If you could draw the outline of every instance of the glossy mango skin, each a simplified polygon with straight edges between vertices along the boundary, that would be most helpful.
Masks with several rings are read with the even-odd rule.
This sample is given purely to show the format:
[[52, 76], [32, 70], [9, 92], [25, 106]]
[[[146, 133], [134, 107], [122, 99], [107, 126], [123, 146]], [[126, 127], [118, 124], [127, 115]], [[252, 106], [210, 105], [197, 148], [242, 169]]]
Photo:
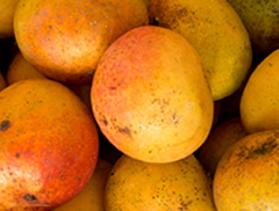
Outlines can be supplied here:
[[96, 169], [93, 175], [81, 193], [76, 197], [72, 200], [65, 204], [55, 209], [54, 211], [78, 211], [76, 210], [85, 211], [104, 211], [104, 199], [105, 187], [112, 165], [109, 163], [105, 161], [100, 159], [97, 164]]
[[195, 47], [201, 57], [205, 73], [211, 89], [214, 100], [219, 100], [230, 95], [238, 89], [248, 73], [252, 58], [252, 52], [248, 34], [239, 17], [226, 0], [149, 0], [149, 11], [151, 19], [154, 19], [160, 26], [168, 28], [181, 34]]
[[257, 132], [243, 138], [231, 147], [229, 149], [222, 158], [218, 165], [213, 184], [214, 200], [218, 211], [236, 211], [275, 210], [279, 210], [279, 173], [278, 175], [279, 168], [278, 164], [279, 156], [279, 131], [264, 131], [262, 132]]
[[191, 155], [185, 159], [176, 162], [165, 164], [150, 164], [132, 159], [126, 156], [122, 156], [116, 163], [112, 170], [107, 183], [105, 194], [105, 207], [107, 211], [143, 211], [154, 210], [158, 211], [173, 210], [210, 211], [214, 211], [215, 210], [208, 178], [206, 176], [201, 166], [194, 156]]
[[198, 55], [191, 45], [180, 35], [167, 29], [151, 26], [147, 26], [134, 29], [124, 35], [111, 45], [102, 58], [95, 73], [91, 94], [92, 103], [94, 115], [103, 133], [115, 147], [124, 153], [136, 159], [153, 163], [163, 163], [175, 161], [186, 157], [198, 148], [205, 140], [211, 127], [213, 116], [213, 102], [208, 85], [204, 76]]
[[228, 148], [239, 140], [247, 134], [241, 122], [240, 118], [237, 117], [226, 121], [217, 126], [210, 134], [208, 138], [202, 146], [201, 146], [198, 158], [206, 170], [207, 170], [212, 174], [210, 175], [214, 175], [217, 165], [221, 158]]
[[21, 80], [23, 80], [35, 78], [47, 78], [35, 68], [28, 62], [26, 61], [20, 52], [13, 58], [13, 59], [9, 67], [7, 74], [7, 83], [10, 85]]
[[279, 89], [279, 50], [276, 50], [263, 60], [256, 68], [253, 72], [248, 81], [245, 87], [241, 98], [240, 107], [240, 113], [243, 124], [247, 131], [251, 133], [258, 131], [266, 130], [271, 129], [275, 129], [279, 128], [279, 109], [278, 105], [279, 99], [279, 95], [277, 90]]
[[4, 38], [8, 37], [13, 36], [13, 18], [17, 3], [18, 3], [18, 0], [0, 0], [0, 12], [1, 10], [0, 17], [0, 38]]
[[72, 83], [81, 83], [90, 81], [91, 77], [99, 59], [105, 50], [116, 38], [130, 29], [148, 23], [148, 18], [146, 6], [142, 0], [83, 0], [79, 1], [73, 0], [57, 0], [53, 1], [37, 0], [20, 0], [15, 13], [14, 22], [14, 27], [16, 40], [20, 49], [27, 61], [31, 63], [43, 73], [51, 78], [62, 81]]
[[279, 48], [279, 25], [278, 18], [279, 12], [278, 8], [279, 6], [279, 1], [277, 0], [253, 1], [255, 0], [227, 0], [234, 8], [241, 18], [249, 33], [251, 40], [253, 44], [253, 49], [255, 53], [263, 55], [268, 55], [273, 51]]
[[81, 191], [85, 184], [90, 178], [95, 167], [98, 155], [98, 136], [95, 124], [86, 107], [69, 89], [57, 82], [44, 79], [30, 79], [15, 83], [4, 90], [0, 92], [0, 185], [0, 209], [35, 206], [40, 207], [54, 207], [69, 200]]

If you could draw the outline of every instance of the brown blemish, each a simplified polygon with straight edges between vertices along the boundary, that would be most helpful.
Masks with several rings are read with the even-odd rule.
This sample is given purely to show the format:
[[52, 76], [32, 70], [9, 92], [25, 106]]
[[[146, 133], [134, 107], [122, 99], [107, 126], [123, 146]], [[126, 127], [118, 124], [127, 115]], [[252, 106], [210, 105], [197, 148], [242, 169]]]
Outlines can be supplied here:
[[190, 200], [186, 202], [181, 201], [180, 203], [179, 210], [183, 211], [188, 210], [189, 204], [190, 206], [193, 202], [194, 201]]
[[0, 131], [6, 131], [10, 126], [11, 125], [9, 120], [3, 120], [0, 125]]
[[131, 137], [131, 132], [129, 128], [127, 127], [120, 128], [119, 126], [118, 130], [120, 133], [125, 134]]
[[238, 156], [246, 159], [250, 159], [257, 158], [257, 157], [266, 155], [272, 152], [277, 146], [276, 138], [272, 137], [269, 137], [265, 142], [260, 145], [256, 147], [251, 149], [252, 148], [243, 147], [240, 153], [238, 153]]
[[109, 89], [113, 91], [117, 89], [117, 87], [115, 86], [110, 86]]
[[101, 121], [102, 121], [105, 126], [109, 125], [108, 124], [108, 122], [106, 118], [104, 116]]
[[16, 158], [20, 158], [20, 156], [21, 156], [19, 152], [18, 151], [15, 155]]
[[23, 198], [24, 200], [28, 202], [32, 202], [37, 201], [37, 200], [36, 196], [35, 196], [31, 194], [28, 193], [24, 195]]

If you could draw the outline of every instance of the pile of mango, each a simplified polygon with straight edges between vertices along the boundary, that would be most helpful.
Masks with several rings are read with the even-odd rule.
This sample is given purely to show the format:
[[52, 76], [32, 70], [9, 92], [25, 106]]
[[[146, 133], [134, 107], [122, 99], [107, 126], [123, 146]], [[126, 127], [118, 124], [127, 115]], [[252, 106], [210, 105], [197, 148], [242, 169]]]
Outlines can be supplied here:
[[0, 211], [153, 211], [262, 211], [279, 210], [279, 49], [279, 0], [99, 0], [0, 0], [0, 202]]

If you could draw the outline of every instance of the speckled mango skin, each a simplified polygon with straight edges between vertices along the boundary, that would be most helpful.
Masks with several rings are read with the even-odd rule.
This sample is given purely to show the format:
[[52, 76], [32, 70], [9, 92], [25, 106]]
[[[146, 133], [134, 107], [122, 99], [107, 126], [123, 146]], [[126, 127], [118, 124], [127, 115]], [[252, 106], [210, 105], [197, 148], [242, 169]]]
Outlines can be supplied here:
[[203, 63], [205, 73], [210, 85], [211, 90], [214, 100], [219, 100], [230, 95], [239, 88], [246, 76], [251, 64], [252, 54], [250, 42], [248, 34], [236, 12], [232, 8], [225, 0], [150, 0], [149, 5], [150, 17], [156, 20], [160, 26], [168, 28], [181, 34], [193, 45], [200, 55]]
[[18, 0], [0, 0], [0, 12], [1, 10], [0, 17], [0, 38], [10, 37], [13, 36], [13, 17], [16, 7]]
[[7, 83], [10, 85], [21, 80], [23, 80], [35, 78], [47, 78], [35, 68], [28, 62], [26, 61], [20, 52], [13, 58], [13, 59], [9, 67], [6, 78], [7, 78]]
[[276, 50], [262, 61], [256, 68], [250, 77], [246, 85], [241, 98], [240, 107], [240, 113], [243, 124], [246, 129], [250, 133], [263, 130], [274, 129], [279, 129], [279, 109], [278, 105], [279, 99], [279, 94], [277, 90], [279, 89], [279, 50]]
[[80, 192], [91, 176], [96, 164], [98, 153], [98, 136], [96, 127], [85, 105], [68, 89], [59, 83], [50, 80], [42, 79], [31, 79], [18, 82], [8, 87], [4, 90], [0, 92], [0, 186], [0, 210], [3, 209], [34, 206], [39, 207], [49, 207], [56, 206], [70, 199]]
[[153, 26], [144, 26], [130, 31], [113, 43], [103, 56], [95, 74], [91, 92], [94, 115], [103, 133], [115, 147], [124, 153], [136, 159], [153, 163], [163, 163], [175, 161], [186, 157], [198, 148], [205, 140], [211, 127], [213, 116], [213, 102], [208, 85], [203, 74], [199, 58], [196, 52], [188, 42], [180, 35], [167, 29]]
[[54, 211], [79, 211], [77, 210], [84, 211], [103, 211], [105, 210], [104, 205], [104, 199], [105, 187], [109, 173], [112, 168], [111, 164], [105, 161], [100, 159], [97, 165], [93, 175], [83, 190], [79, 195], [69, 202], [55, 209]]
[[214, 198], [218, 211], [250, 211], [273, 210], [279, 210], [279, 168], [278, 164], [279, 156], [279, 131], [265, 131], [252, 134], [243, 138], [230, 148], [225, 154], [218, 165], [214, 181]]
[[105, 192], [105, 207], [107, 211], [147, 211], [152, 210], [161, 211], [174, 210], [205, 211], [215, 211], [212, 199], [212, 195], [208, 179], [205, 175], [202, 168], [193, 155], [180, 161], [167, 164], [151, 164], [138, 161], [125, 156], [123, 156], [118, 160], [113, 169], [108, 180]]
[[20, 0], [15, 13], [14, 22], [14, 27], [16, 40], [20, 49], [27, 61], [34, 65], [43, 73], [51, 78], [65, 82], [76, 83], [89, 82], [99, 59], [105, 50], [116, 38], [130, 29], [148, 23], [148, 18], [146, 6], [142, 0], [79, 0], [56, 0], [52, 1], [38, 0]]
[[211, 173], [211, 175], [214, 175], [217, 165], [221, 158], [228, 148], [239, 140], [247, 134], [241, 122], [240, 118], [237, 117], [223, 122], [214, 129], [211, 133], [208, 138], [202, 146], [201, 145], [200, 152], [198, 158], [201, 163], [202, 163], [203, 167]]
[[255, 53], [260, 54], [267, 55], [273, 51], [279, 48], [279, 20], [278, 22], [279, 14], [279, 0], [244, 0], [246, 1], [240, 0], [227, 0], [234, 8], [240, 16], [248, 31], [253, 45], [253, 49]]

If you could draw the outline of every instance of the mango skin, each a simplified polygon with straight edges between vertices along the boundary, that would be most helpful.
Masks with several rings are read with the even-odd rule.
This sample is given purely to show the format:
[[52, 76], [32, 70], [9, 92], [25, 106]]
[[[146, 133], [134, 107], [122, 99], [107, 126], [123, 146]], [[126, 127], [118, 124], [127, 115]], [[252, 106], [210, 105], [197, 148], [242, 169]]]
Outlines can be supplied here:
[[214, 100], [219, 100], [230, 95], [238, 89], [246, 76], [252, 61], [252, 53], [251, 46], [248, 34], [239, 17], [229, 4], [224, 0], [149, 0], [149, 8], [150, 18], [155, 20], [160, 26], [168, 28], [183, 35], [193, 46], [198, 52], [201, 57], [205, 73], [211, 89]]
[[44, 77], [46, 80], [46, 77], [35, 68], [28, 62], [26, 61], [20, 52], [13, 58], [13, 59], [11, 63], [7, 72], [7, 83], [10, 85], [21, 80], [23, 80], [35, 78], [39, 78], [43, 79]]
[[20, 0], [17, 6], [14, 19], [14, 27], [16, 40], [21, 51], [28, 62], [29, 62], [45, 75], [54, 79], [70, 83], [82, 83], [89, 82], [99, 59], [105, 50], [115, 39], [128, 30], [148, 23], [148, 18], [146, 6], [142, 0], [124, 0], [120, 1], [116, 0], [85, 0], [81, 1], [71, 0], [57, 0], [53, 1], [37, 0]]
[[223, 155], [230, 146], [236, 143], [236, 142], [247, 134], [241, 122], [240, 118], [237, 117], [226, 121], [217, 126], [210, 134], [208, 138], [202, 146], [201, 146], [198, 157], [199, 160], [202, 164], [205, 169], [210, 172], [211, 175], [214, 175], [217, 165]]
[[113, 145], [125, 154], [139, 160], [154, 163], [161, 163], [172, 162], [186, 157], [198, 148], [205, 140], [211, 127], [213, 118], [213, 102], [208, 85], [204, 76], [198, 55], [191, 45], [180, 35], [167, 29], [153, 26], [144, 26], [131, 30], [112, 44], [101, 59], [96, 71], [91, 92], [91, 101], [95, 118], [103, 133]]
[[69, 200], [79, 193], [91, 176], [96, 164], [98, 153], [98, 136], [95, 124], [89, 112], [84, 104], [69, 89], [57, 82], [44, 79], [30, 79], [15, 83], [0, 92], [0, 185], [0, 209], [4, 209], [26, 207], [54, 207]]
[[81, 193], [76, 197], [72, 200], [65, 204], [55, 209], [54, 211], [78, 211], [76, 210], [85, 211], [104, 211], [104, 196], [106, 181], [112, 167], [112, 165], [111, 164], [105, 161], [100, 159], [97, 164], [96, 169], [92, 177]]
[[279, 89], [279, 50], [276, 50], [263, 60], [256, 68], [253, 72], [248, 81], [245, 87], [241, 98], [240, 107], [240, 113], [243, 124], [247, 131], [251, 133], [258, 131], [266, 130], [271, 129], [279, 129], [279, 109], [278, 105], [279, 99], [279, 95], [277, 90]]
[[279, 173], [278, 175], [279, 168], [278, 164], [279, 156], [279, 131], [266, 131], [262, 132], [257, 132], [243, 138], [231, 147], [225, 154], [218, 165], [213, 184], [214, 200], [218, 211], [234, 211], [243, 210], [247, 211], [264, 210], [279, 210]]
[[138, 161], [130, 158], [126, 156], [122, 156], [115, 165], [112, 170], [108, 180], [105, 192], [105, 210], [110, 211], [141, 211], [154, 210], [158, 211], [171, 210], [215, 211], [212, 199], [212, 195], [208, 180], [201, 166], [194, 156], [191, 155], [187, 158], [176, 162], [165, 164], [151, 164]]
[[256, 1], [252, 0], [227, 0], [234, 8], [241, 18], [249, 33], [251, 40], [253, 44], [253, 49], [256, 54], [267, 55], [279, 48], [279, 23], [278, 19], [279, 13], [278, 6], [279, 8], [279, 0]]
[[4, 38], [13, 36], [13, 18], [17, 3], [18, 3], [18, 0], [0, 0], [0, 12], [1, 10], [0, 17], [0, 38]]

